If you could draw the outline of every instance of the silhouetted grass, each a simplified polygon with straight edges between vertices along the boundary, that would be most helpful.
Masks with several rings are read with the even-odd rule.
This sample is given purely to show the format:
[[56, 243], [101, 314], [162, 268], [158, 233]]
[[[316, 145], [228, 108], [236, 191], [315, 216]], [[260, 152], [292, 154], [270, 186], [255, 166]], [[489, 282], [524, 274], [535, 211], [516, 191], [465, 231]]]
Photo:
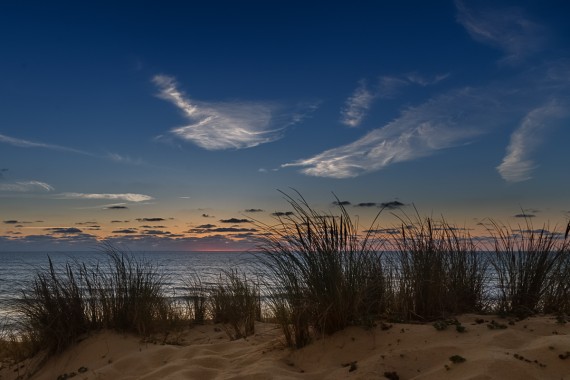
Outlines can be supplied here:
[[[489, 228], [491, 245], [485, 253], [470, 235], [469, 231], [432, 218], [401, 216], [400, 234], [392, 234], [388, 240], [373, 238], [379, 212], [367, 232], [362, 234], [340, 201], [337, 214], [317, 212], [298, 194], [296, 198], [283, 194], [294, 212], [281, 216], [275, 225], [257, 224], [265, 233], [252, 265], [259, 265], [265, 275], [263, 293], [276, 320], [281, 326], [288, 346], [304, 347], [317, 335], [334, 333], [350, 325], [370, 326], [380, 317], [391, 317], [402, 321], [446, 319], [450, 316], [468, 312], [484, 312], [513, 313], [524, 316], [539, 312], [570, 315], [570, 221], [564, 234], [533, 228], [528, 219], [525, 228], [512, 229], [493, 222]], [[50, 355], [60, 352], [92, 331], [104, 328], [147, 335], [168, 330], [181, 322], [204, 323], [209, 320], [223, 324], [231, 339], [244, 338], [254, 333], [256, 320], [261, 318], [261, 293], [259, 284], [232, 269], [222, 272], [218, 283], [211, 287], [202, 286], [198, 275], [186, 283], [190, 290], [181, 303], [165, 296], [165, 277], [157, 265], [107, 247], [103, 261], [96, 263], [69, 262], [57, 268], [49, 258], [47, 266], [37, 270], [31, 282], [24, 288], [22, 297], [11, 305], [19, 317], [16, 326], [16, 334], [0, 340], [0, 352], [11, 351], [20, 358], [42, 352]]]
[[562, 247], [561, 249], [566, 249], [553, 269], [550, 278], [549, 284], [546, 289], [544, 297], [543, 313], [556, 314], [562, 316], [570, 316], [570, 251], [568, 248], [568, 244], [566, 242], [566, 248]]
[[418, 214], [414, 220], [406, 216], [402, 218], [401, 235], [393, 238], [393, 244], [396, 248], [392, 268], [394, 272], [393, 281], [394, 299], [393, 312], [404, 320], [432, 320], [458, 313], [483, 311], [485, 297], [484, 290], [486, 268], [487, 264], [483, 256], [478, 253], [474, 243], [467, 231], [449, 225], [445, 220], [435, 221], [430, 218], [421, 218]]
[[288, 343], [301, 348], [309, 342], [312, 331], [329, 334], [342, 329], [349, 325], [360, 323], [376, 316], [382, 309], [384, 287], [381, 257], [369, 234], [360, 238], [357, 226], [353, 223], [345, 208], [340, 206], [340, 215], [323, 214], [311, 208], [298, 192], [298, 200], [285, 194], [286, 199], [294, 210], [294, 214], [280, 218], [277, 226], [261, 226], [268, 234], [260, 248], [263, 253], [260, 260], [272, 279], [272, 302], [273, 310], [283, 327]]
[[210, 298], [211, 290], [203, 284], [201, 278], [196, 273], [184, 282], [188, 290], [187, 294], [184, 297], [186, 304], [186, 312], [188, 317], [193, 323], [200, 324], [204, 324], [207, 318], [208, 310], [208, 305]]
[[260, 312], [261, 308], [260, 301], [260, 295], [258, 286], [235, 270], [229, 270], [223, 272], [217, 285], [212, 291], [210, 296], [211, 312], [214, 322], [223, 324], [227, 327], [226, 331], [231, 340], [248, 337], [255, 332], [255, 321], [261, 319]]
[[29, 343], [30, 355], [44, 350], [48, 355], [60, 352], [89, 332], [103, 328], [108, 328], [145, 335], [163, 328], [176, 319], [175, 313], [163, 293], [163, 278], [157, 267], [146, 261], [138, 260], [110, 248], [105, 253], [108, 261], [102, 265], [87, 265], [75, 262], [68, 263], [60, 268], [56, 268], [50, 258], [47, 267], [38, 269], [31, 283], [23, 291], [22, 298], [14, 303], [15, 310], [21, 317], [17, 326], [20, 339]]
[[568, 280], [570, 280], [569, 268], [570, 242], [568, 238], [569, 224], [564, 235], [557, 232], [549, 232], [546, 225], [539, 229], [534, 229], [531, 222], [527, 218], [525, 227], [516, 229], [493, 222], [490, 231], [494, 239], [494, 252], [491, 262], [497, 276], [497, 288], [498, 296], [496, 311], [502, 313], [513, 313], [525, 316], [544, 311], [555, 312], [567, 310], [569, 302]]
[[105, 270], [98, 270], [98, 284], [92, 293], [99, 302], [99, 309], [103, 312], [101, 316], [103, 327], [134, 332], [143, 335], [154, 332], [161, 327], [159, 323], [167, 322], [172, 316], [172, 309], [164, 292], [164, 275], [154, 263], [144, 259], [136, 259], [131, 256], [123, 254], [114, 250], [110, 250], [106, 252], [109, 259]]
[[50, 258], [48, 267], [38, 270], [30, 286], [23, 291], [23, 298], [16, 302], [15, 308], [23, 317], [21, 324], [22, 335], [30, 342], [34, 353], [45, 349], [50, 354], [61, 351], [72, 343], [78, 338], [95, 327], [97, 322], [91, 318], [91, 313], [87, 313], [87, 299], [82, 292], [83, 286], [81, 268], [76, 268], [71, 264], [67, 264], [62, 268], [55, 268]]

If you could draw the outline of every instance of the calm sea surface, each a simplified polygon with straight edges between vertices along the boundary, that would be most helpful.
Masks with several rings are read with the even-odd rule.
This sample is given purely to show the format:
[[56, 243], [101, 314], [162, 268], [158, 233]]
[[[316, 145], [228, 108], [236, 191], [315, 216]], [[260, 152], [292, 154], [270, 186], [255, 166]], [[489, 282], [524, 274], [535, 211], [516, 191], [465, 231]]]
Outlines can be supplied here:
[[[146, 252], [129, 252], [135, 259], [150, 262], [159, 267], [160, 272], [165, 275], [164, 285], [167, 297], [180, 297], [187, 294], [188, 287], [197, 276], [205, 286], [216, 284], [222, 271], [234, 269], [246, 274], [248, 278], [254, 280], [258, 279], [263, 275], [255, 264], [256, 260], [255, 254], [240, 252], [197, 252], [150, 251]], [[0, 252], [0, 317], [10, 313], [8, 300], [22, 297], [22, 290], [40, 268], [49, 266], [48, 257], [53, 261], [55, 268], [62, 268], [67, 263], [76, 261], [88, 265], [105, 264], [109, 261], [105, 253], [97, 251], [89, 252]], [[494, 281], [495, 275], [491, 267], [487, 267], [487, 280], [490, 294], [496, 292]], [[488, 253], [481, 253], [487, 257]]]
[[[251, 262], [255, 259], [254, 254], [239, 252], [130, 252], [129, 254], [138, 259], [148, 261], [160, 267], [160, 271], [166, 275], [165, 282], [166, 290], [173, 296], [182, 295], [186, 286], [185, 281], [191, 280], [192, 276], [198, 276], [204, 285], [215, 283], [222, 271], [230, 269], [237, 269], [249, 276], [256, 276], [255, 266]], [[21, 292], [26, 283], [30, 280], [39, 268], [48, 266], [48, 256], [56, 268], [60, 268], [67, 262], [77, 261], [89, 265], [96, 263], [106, 263], [108, 259], [104, 253], [95, 251], [93, 252], [0, 252], [0, 315], [6, 312], [3, 308], [6, 300], [21, 297]]]

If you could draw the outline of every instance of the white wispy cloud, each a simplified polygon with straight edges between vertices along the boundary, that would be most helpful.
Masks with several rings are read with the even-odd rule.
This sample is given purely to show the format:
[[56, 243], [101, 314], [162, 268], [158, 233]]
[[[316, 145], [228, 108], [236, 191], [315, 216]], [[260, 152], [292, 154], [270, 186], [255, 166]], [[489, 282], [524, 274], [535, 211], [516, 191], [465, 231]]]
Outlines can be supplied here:
[[361, 81], [352, 95], [347, 99], [344, 107], [341, 111], [341, 122], [346, 125], [351, 127], [355, 127], [359, 126], [366, 115], [376, 95], [369, 90], [368, 89], [365, 81]]
[[551, 127], [558, 121], [563, 118], [568, 116], [568, 112], [566, 107], [561, 107], [558, 102], [553, 101], [547, 105], [535, 109], [528, 113], [523, 120], [519, 128], [512, 133], [505, 157], [497, 169], [502, 178], [509, 182], [519, 182], [531, 179], [532, 172], [537, 166], [531, 158], [533, 152], [541, 143], [543, 139], [544, 129]]
[[383, 76], [379, 78], [378, 96], [383, 99], [391, 99], [395, 97], [399, 94], [402, 89], [410, 85], [410, 82], [407, 80], [399, 77], [389, 76]]
[[139, 158], [133, 158], [127, 155], [123, 155], [116, 153], [112, 153], [110, 152], [105, 156], [109, 159], [116, 162], [129, 164], [134, 165], [140, 165], [145, 164], [143, 160]]
[[[568, 114], [561, 110], [570, 109], [570, 80], [564, 74], [570, 72], [570, 60], [560, 60], [523, 71], [517, 76], [485, 86], [452, 90], [434, 97], [420, 105], [403, 110], [398, 118], [380, 128], [373, 130], [354, 142], [328, 150], [308, 158], [286, 163], [282, 167], [300, 167], [302, 173], [313, 176], [337, 178], [348, 178], [383, 169], [389, 165], [429, 156], [443, 149], [464, 145], [477, 137], [511, 127], [513, 120], [525, 119], [519, 131], [514, 133], [505, 161], [499, 169], [504, 179], [526, 178], [533, 165], [528, 160], [529, 147], [534, 146], [542, 130], [541, 123], [568, 122]], [[544, 99], [559, 99], [545, 107]]]
[[37, 142], [16, 138], [0, 134], [0, 142], [19, 147], [28, 148], [41, 148], [69, 152], [85, 155], [91, 155], [90, 153], [79, 150], [72, 148], [51, 144], [41, 142]]
[[373, 130], [355, 142], [329, 150], [310, 158], [284, 164], [283, 167], [294, 166], [303, 167], [302, 172], [308, 175], [323, 177], [342, 178], [354, 177], [370, 172], [379, 170], [393, 163], [408, 161], [427, 156], [439, 150], [460, 145], [498, 125], [505, 120], [507, 109], [503, 110], [493, 89], [466, 89], [454, 91], [437, 97], [419, 106], [406, 109], [399, 118], [381, 128]]
[[41, 142], [27, 140], [8, 136], [0, 134], [0, 143], [5, 143], [14, 146], [24, 148], [36, 148], [53, 150], [78, 154], [101, 159], [108, 159], [117, 162], [134, 165], [143, 165], [146, 163], [141, 159], [136, 159], [128, 156], [115, 153], [96, 154], [85, 151], [63, 146]]
[[[445, 148], [457, 146], [467, 143], [475, 136], [512, 126], [512, 120], [520, 120], [527, 115], [521, 127], [513, 133], [506, 157], [497, 169], [506, 180], [517, 181], [528, 178], [534, 165], [529, 155], [539, 139], [534, 137], [544, 129], [540, 125], [557, 117], [568, 122], [568, 116], [559, 114], [560, 108], [569, 109], [570, 89], [570, 60], [562, 58], [556, 60], [548, 59], [537, 65], [522, 59], [547, 47], [546, 28], [528, 19], [519, 8], [480, 10], [471, 10], [460, 0], [456, 0], [457, 19], [475, 40], [497, 47], [505, 53], [504, 62], [517, 63], [518, 73], [514, 72], [503, 80], [481, 86], [449, 91], [418, 106], [409, 108], [401, 113], [400, 117], [384, 126], [371, 131], [355, 142], [328, 150], [309, 158], [299, 160], [281, 165], [301, 167], [301, 171], [307, 175], [338, 178], [349, 178], [381, 169], [391, 164], [425, 157]], [[404, 88], [413, 84], [422, 86], [437, 83], [446, 78], [447, 74], [439, 75], [431, 79], [413, 73], [404, 76], [380, 78], [378, 92], [379, 98], [393, 98]], [[558, 99], [558, 106], [543, 107], [544, 99]]]
[[77, 193], [70, 192], [66, 193], [62, 193], [57, 196], [64, 199], [80, 199], [103, 200], [121, 200], [131, 202], [141, 202], [148, 201], [154, 199], [153, 197], [147, 195], [134, 193], [112, 194], [84, 193]]
[[341, 110], [341, 122], [350, 127], [356, 127], [360, 125], [368, 113], [373, 103], [376, 98], [387, 99], [395, 98], [403, 89], [411, 85], [418, 85], [424, 87], [434, 85], [448, 77], [449, 73], [436, 75], [432, 77], [426, 77], [416, 72], [412, 72], [401, 76], [384, 76], [380, 77], [377, 85], [370, 89], [365, 80], [361, 80], [352, 95], [345, 101], [345, 105]]
[[458, 22], [463, 25], [471, 37], [477, 41], [493, 46], [502, 50], [506, 55], [503, 61], [510, 62], [516, 62], [542, 49], [545, 43], [546, 32], [544, 27], [530, 20], [520, 8], [513, 7], [501, 9], [487, 9], [485, 10], [468, 8], [462, 0], [456, 0], [457, 16]]
[[423, 87], [434, 85], [444, 80], [449, 77], [449, 73], [442, 74], [438, 74], [432, 77], [423, 76], [416, 72], [411, 72], [413, 73], [408, 73], [405, 77], [410, 83], [419, 85]]
[[432, 76], [426, 76], [416, 72], [413, 72], [398, 76], [382, 76], [379, 78], [378, 85], [377, 96], [383, 99], [392, 99], [396, 97], [407, 87], [414, 85], [424, 87], [435, 85], [449, 77], [450, 73], [439, 74]]
[[37, 181], [31, 180], [33, 181], [19, 181], [8, 183], [0, 183], [0, 191], [7, 192], [35, 192], [40, 191], [45, 192], [49, 192], [55, 190], [52, 186], [44, 182]]
[[[284, 128], [303, 119], [303, 113], [298, 110], [284, 112], [280, 107], [274, 104], [258, 102], [238, 102], [212, 103], [193, 101], [188, 98], [178, 89], [178, 85], [174, 78], [163, 75], [158, 75], [153, 78], [153, 82], [160, 90], [159, 97], [171, 102], [181, 110], [186, 118], [190, 120], [191, 124], [170, 130], [177, 137], [191, 142], [207, 150], [240, 149], [252, 147], [277, 140], [282, 137]], [[309, 111], [315, 108], [309, 107]]]

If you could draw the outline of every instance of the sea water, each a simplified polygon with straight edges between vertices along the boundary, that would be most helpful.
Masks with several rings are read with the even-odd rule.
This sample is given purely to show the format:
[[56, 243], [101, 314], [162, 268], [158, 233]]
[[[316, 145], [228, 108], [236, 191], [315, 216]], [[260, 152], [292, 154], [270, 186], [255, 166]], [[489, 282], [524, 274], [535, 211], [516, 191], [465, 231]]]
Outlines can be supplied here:
[[[125, 254], [140, 262], [146, 262], [154, 265], [160, 274], [164, 275], [164, 289], [168, 297], [180, 297], [187, 293], [189, 285], [198, 278], [203, 286], [211, 286], [219, 282], [220, 276], [226, 270], [236, 270], [253, 280], [259, 274], [254, 264], [256, 256], [252, 253], [240, 252], [194, 252], [172, 251], [155, 251], [135, 252]], [[50, 259], [58, 272], [68, 263], [83, 263], [87, 266], [101, 264], [104, 268], [110, 259], [105, 253], [100, 251], [80, 251], [76, 252], [0, 252], [0, 317], [9, 314], [9, 300], [21, 298], [23, 290], [30, 283], [37, 271], [48, 267]]]

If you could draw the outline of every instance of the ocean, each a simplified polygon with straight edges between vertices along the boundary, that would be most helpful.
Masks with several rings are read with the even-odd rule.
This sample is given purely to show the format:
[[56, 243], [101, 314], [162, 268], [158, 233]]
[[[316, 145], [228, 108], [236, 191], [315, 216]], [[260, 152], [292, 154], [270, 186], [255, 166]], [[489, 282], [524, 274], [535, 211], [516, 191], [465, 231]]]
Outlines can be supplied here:
[[[140, 252], [135, 251], [127, 253], [137, 259], [148, 261], [158, 266], [161, 273], [165, 275], [165, 290], [167, 295], [172, 297], [183, 296], [185, 291], [188, 287], [187, 282], [197, 275], [205, 286], [215, 284], [223, 270], [236, 269], [253, 279], [258, 275], [252, 261], [254, 254], [243, 252], [194, 252], [172, 251], [154, 251]], [[106, 263], [108, 259], [102, 251], [83, 251], [79, 252], [0, 252], [0, 316], [8, 314], [9, 310], [7, 306], [9, 300], [21, 297], [23, 287], [31, 280], [38, 269], [49, 265], [50, 258], [56, 268], [61, 268], [68, 262], [75, 261], [89, 265], [96, 263]]]

